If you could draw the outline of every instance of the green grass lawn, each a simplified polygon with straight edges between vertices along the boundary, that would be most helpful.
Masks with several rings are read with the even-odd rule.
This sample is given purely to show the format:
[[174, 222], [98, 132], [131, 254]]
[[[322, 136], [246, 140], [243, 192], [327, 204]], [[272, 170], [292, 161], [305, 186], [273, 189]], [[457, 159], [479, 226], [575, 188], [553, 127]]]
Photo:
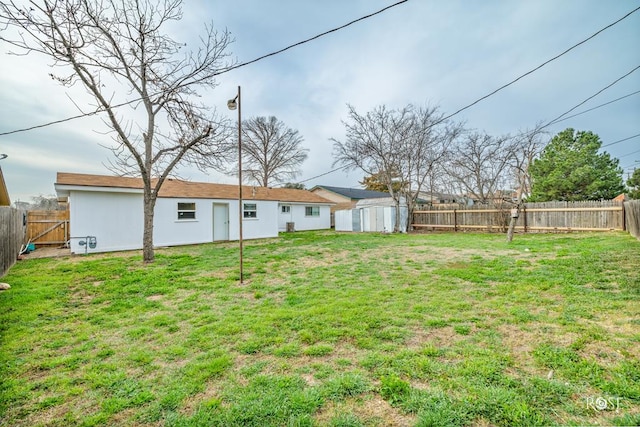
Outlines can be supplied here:
[[3, 280], [13, 287], [0, 294], [0, 425], [23, 426], [125, 425], [154, 426], [397, 426], [640, 425], [640, 242], [624, 233], [517, 236], [509, 246], [502, 235], [463, 234], [399, 235], [296, 232], [274, 239], [245, 242], [245, 285], [238, 284], [238, 243], [211, 244], [158, 250], [155, 264], [143, 266], [139, 252], [20, 261]]

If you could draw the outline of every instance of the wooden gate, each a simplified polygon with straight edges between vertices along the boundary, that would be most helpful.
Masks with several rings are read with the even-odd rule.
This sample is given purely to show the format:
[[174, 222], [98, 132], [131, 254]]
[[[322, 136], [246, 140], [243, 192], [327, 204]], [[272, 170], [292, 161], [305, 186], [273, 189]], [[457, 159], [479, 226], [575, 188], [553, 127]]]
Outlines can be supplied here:
[[70, 238], [69, 221], [69, 210], [62, 211], [29, 211], [27, 214], [27, 241], [36, 245], [36, 247], [47, 246], [59, 246], [66, 245]]

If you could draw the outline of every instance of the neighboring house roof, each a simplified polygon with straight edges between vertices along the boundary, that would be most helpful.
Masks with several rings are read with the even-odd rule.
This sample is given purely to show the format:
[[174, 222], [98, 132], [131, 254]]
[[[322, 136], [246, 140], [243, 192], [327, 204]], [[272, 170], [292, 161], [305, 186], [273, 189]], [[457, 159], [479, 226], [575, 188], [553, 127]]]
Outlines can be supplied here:
[[[163, 184], [158, 195], [162, 198], [194, 198], [217, 199], [238, 199], [239, 193], [237, 185], [194, 182], [172, 179], [167, 179]], [[143, 183], [141, 178], [122, 177], [58, 172], [56, 183], [56, 191], [66, 194], [70, 189], [81, 189], [81, 187], [143, 190]], [[272, 188], [243, 186], [243, 200], [259, 200], [298, 203], [332, 204], [334, 203], [306, 190], [279, 188]]]
[[312, 191], [317, 188], [320, 188], [354, 200], [358, 200], [370, 198], [383, 198], [390, 197], [388, 193], [368, 190], [362, 189], [348, 188], [328, 186], [321, 185], [317, 185], [310, 190]]
[[4, 179], [1, 167], [0, 169], [0, 206], [10, 206], [11, 204], [9, 195]]

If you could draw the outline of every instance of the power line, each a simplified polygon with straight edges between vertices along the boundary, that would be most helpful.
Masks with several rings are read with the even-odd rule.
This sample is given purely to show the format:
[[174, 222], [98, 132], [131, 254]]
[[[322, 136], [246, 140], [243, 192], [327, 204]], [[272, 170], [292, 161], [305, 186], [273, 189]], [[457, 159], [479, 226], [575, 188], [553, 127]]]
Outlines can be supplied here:
[[640, 134], [637, 134], [626, 138], [615, 141], [601, 146], [601, 148], [604, 148], [621, 142], [638, 137]]
[[640, 6], [617, 20], [601, 29], [585, 39], [575, 44], [561, 53], [550, 59], [544, 62], [538, 66], [488, 94], [461, 108], [455, 112], [443, 118], [442, 120], [448, 119], [454, 116], [476, 104], [513, 84], [526, 76], [531, 74], [544, 66], [557, 59], [579, 46], [585, 43], [604, 31], [620, 22], [639, 10], [640, 10]]
[[[345, 24], [299, 42], [290, 45], [286, 47], [259, 57], [255, 59], [232, 66], [218, 72], [212, 74], [212, 76], [218, 76], [239, 68], [249, 65], [272, 56], [277, 55], [293, 48], [307, 43], [337, 31], [341, 30], [354, 24], [382, 13], [392, 8], [400, 5], [410, 0], [402, 0], [385, 7], [377, 11], [351, 21]], [[90, 113], [86, 113], [46, 123], [16, 130], [0, 133], [0, 137], [16, 133], [24, 132], [44, 127], [98, 114], [107, 110], [100, 108], [95, 111]], [[141, 101], [142, 97], [132, 100], [110, 106], [111, 109], [117, 108]], [[159, 92], [150, 96], [158, 95], [162, 92]]]
[[319, 38], [340, 30], [366, 19], [373, 17], [401, 4], [405, 3], [409, 0], [402, 0], [395, 3], [370, 14], [351, 21], [345, 24], [299, 42], [295, 43], [284, 48], [259, 57], [250, 61], [244, 62], [228, 68], [212, 75], [216, 76], [223, 74], [238, 68], [246, 66], [272, 56], [277, 55], [295, 47], [302, 45]]
[[[564, 55], [570, 51], [590, 40], [609, 28], [617, 24], [639, 10], [640, 6], [610, 24], [604, 27], [585, 39], [575, 44], [561, 53], [543, 63], [490, 93], [461, 108], [455, 112], [442, 118], [437, 124], [450, 118], [486, 99], [523, 78]], [[406, 2], [409, 0], [402, 0], [378, 11], [349, 22], [343, 25], [327, 31], [302, 41], [295, 43], [284, 48], [226, 69], [214, 74], [214, 76], [223, 74], [233, 70], [256, 62], [261, 60], [278, 54], [297, 46], [301, 45], [349, 26], [362, 20], [367, 19]], [[97, 110], [97, 111], [31, 127], [8, 132], [0, 133], [1, 136], [27, 131], [88, 116], [96, 114], [104, 110]], [[110, 108], [116, 108], [136, 102], [141, 101], [139, 99], [134, 100], [112, 106]]]
[[634, 154], [639, 153], [640, 153], [640, 150], [636, 150], [636, 151], [626, 154], [622, 156], [621, 157], [621, 158], [625, 158]]
[[623, 96], [610, 101], [591, 108], [578, 113], [572, 115], [561, 119], [554, 122], [554, 124], [559, 122], [564, 121], [569, 119], [586, 113], [602, 107], [608, 105], [626, 98], [636, 94], [640, 93], [640, 90], [639, 90]]
[[316, 179], [329, 174], [333, 173], [337, 171], [346, 169], [354, 165], [353, 163], [351, 164], [344, 165], [338, 168], [333, 169], [329, 171], [312, 177], [304, 180], [299, 181], [296, 183], [300, 184]]
[[560, 120], [563, 117], [595, 97], [604, 91], [611, 87], [637, 70], [640, 69], [640, 64], [630, 71], [618, 78], [608, 85], [598, 91], [573, 107], [567, 111], [563, 113], [540, 128], [543, 129], [554, 124]]

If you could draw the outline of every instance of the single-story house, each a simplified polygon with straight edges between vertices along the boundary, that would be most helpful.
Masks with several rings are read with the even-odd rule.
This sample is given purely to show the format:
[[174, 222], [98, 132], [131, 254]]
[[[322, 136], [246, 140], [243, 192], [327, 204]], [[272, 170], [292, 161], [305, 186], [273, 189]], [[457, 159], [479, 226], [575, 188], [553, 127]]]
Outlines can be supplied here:
[[[70, 214], [71, 253], [102, 252], [136, 249], [142, 248], [143, 225], [143, 187], [141, 178], [135, 178], [58, 172], [55, 187], [58, 197], [67, 197]], [[168, 179], [163, 183], [156, 202], [154, 220], [154, 246], [170, 246], [239, 239], [239, 193], [237, 185], [205, 183]], [[243, 239], [277, 237], [279, 231], [287, 230], [287, 223], [292, 223], [295, 230], [330, 229], [330, 201], [305, 190], [243, 186]]]
[[[397, 213], [395, 201], [390, 197], [385, 198], [363, 199], [357, 202], [355, 209], [339, 210], [335, 212], [335, 231], [341, 231], [370, 232], [393, 232]], [[401, 199], [400, 208], [400, 229], [403, 233], [407, 229], [408, 213], [408, 209], [405, 201]]]

